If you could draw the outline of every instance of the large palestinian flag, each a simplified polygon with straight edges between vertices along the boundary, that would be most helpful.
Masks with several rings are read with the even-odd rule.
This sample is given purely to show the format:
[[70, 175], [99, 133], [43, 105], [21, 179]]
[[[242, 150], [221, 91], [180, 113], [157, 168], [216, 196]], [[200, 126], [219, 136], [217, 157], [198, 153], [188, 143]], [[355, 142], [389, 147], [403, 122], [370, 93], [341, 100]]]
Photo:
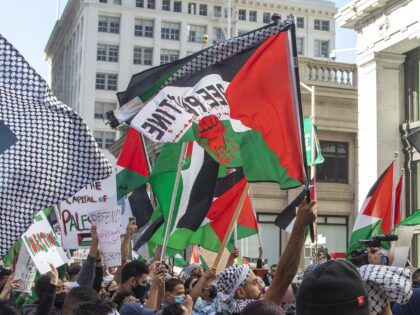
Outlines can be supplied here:
[[[393, 212], [392, 198], [394, 186], [394, 162], [392, 162], [386, 170], [381, 175], [369, 191], [355, 222], [347, 254], [348, 258], [350, 258], [352, 251], [356, 249], [360, 249], [364, 248], [364, 245], [358, 243], [357, 240], [366, 240], [371, 238], [376, 235], [387, 234], [391, 231], [392, 227], [392, 210]], [[401, 199], [401, 194], [396, 193], [395, 196]], [[395, 200], [395, 204], [399, 204], [401, 200]]]
[[[198, 244], [207, 249], [218, 251], [224, 235], [238, 203], [246, 182], [243, 172], [238, 170], [218, 180], [219, 166], [195, 141], [188, 144], [184, 165], [181, 172], [180, 184], [177, 192], [171, 232], [169, 236], [167, 254], [171, 256], [192, 244]], [[166, 224], [176, 173], [176, 167], [180, 151], [180, 144], [168, 144], [163, 147], [150, 178], [150, 183], [161, 208]], [[238, 219], [238, 237], [241, 238], [256, 234], [257, 226], [249, 197], [245, 201]], [[165, 224], [158, 229], [149, 242], [149, 249], [162, 244]]]
[[114, 113], [117, 120], [127, 120], [134, 109], [140, 110], [129, 124], [154, 142], [172, 142], [197, 141], [202, 145], [214, 160], [227, 167], [234, 168], [242, 167], [248, 181], [269, 181], [278, 182], [283, 189], [293, 188], [307, 183], [306, 175], [301, 112], [295, 53], [293, 47], [294, 39], [293, 22], [286, 20], [226, 41], [173, 63], [148, 70], [133, 77], [126, 92], [119, 95], [120, 101], [127, 103]]

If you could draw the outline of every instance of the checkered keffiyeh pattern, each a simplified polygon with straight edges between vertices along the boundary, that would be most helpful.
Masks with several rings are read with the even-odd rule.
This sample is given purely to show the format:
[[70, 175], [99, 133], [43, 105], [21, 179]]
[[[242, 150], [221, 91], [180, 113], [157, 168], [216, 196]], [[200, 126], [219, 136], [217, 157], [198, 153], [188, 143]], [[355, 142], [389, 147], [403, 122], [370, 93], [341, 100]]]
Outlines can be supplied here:
[[217, 287], [219, 303], [219, 311], [227, 311], [231, 313], [240, 313], [247, 305], [255, 300], [250, 299], [242, 300], [238, 300], [234, 298], [235, 293], [238, 288], [246, 284], [247, 279], [251, 272], [248, 265], [232, 265], [223, 271], [220, 275], [217, 283]]
[[108, 177], [111, 173], [112, 167], [108, 160], [103, 156], [86, 124], [73, 110], [64, 104], [53, 95], [47, 84], [30, 66], [14, 47], [0, 35], [0, 120], [16, 137], [16, 142], [0, 154], [0, 167], [1, 171], [0, 182], [0, 257], [4, 256], [18, 238], [25, 232], [32, 222], [35, 213], [45, 208], [56, 204], [73, 195], [88, 183]]
[[411, 271], [406, 268], [388, 266], [378, 265], [365, 265], [358, 268], [358, 269], [369, 297], [369, 305], [370, 313], [374, 315], [381, 313], [386, 305], [391, 303], [406, 304], [412, 295], [412, 288]]
[[188, 280], [191, 276], [192, 271], [198, 268], [202, 268], [202, 265], [198, 263], [193, 263], [189, 265], [185, 268], [184, 276], [185, 280]]

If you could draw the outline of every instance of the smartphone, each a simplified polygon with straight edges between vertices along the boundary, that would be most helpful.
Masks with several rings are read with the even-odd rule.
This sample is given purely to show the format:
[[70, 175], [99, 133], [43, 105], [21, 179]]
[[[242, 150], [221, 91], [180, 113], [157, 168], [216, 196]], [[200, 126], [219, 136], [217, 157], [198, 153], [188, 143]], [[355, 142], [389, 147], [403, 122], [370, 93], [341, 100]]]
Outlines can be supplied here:
[[134, 222], [135, 225], [136, 223], [136, 218], [134, 217], [130, 217], [129, 219], [129, 223], [132, 224]]

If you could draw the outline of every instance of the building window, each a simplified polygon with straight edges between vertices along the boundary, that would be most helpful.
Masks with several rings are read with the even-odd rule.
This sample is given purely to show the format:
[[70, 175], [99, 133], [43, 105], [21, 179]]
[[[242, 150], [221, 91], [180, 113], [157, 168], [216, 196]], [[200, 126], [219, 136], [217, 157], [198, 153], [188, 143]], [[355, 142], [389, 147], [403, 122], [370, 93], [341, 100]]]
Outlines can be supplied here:
[[113, 91], [117, 90], [117, 80], [118, 76], [117, 74], [113, 74], [97, 73], [96, 76], [96, 89], [103, 90], [109, 90]]
[[314, 43], [314, 56], [317, 57], [327, 58], [329, 55], [329, 41], [315, 40]]
[[188, 13], [190, 14], [194, 14], [195, 16], [196, 12], [196, 3], [188, 3]]
[[200, 4], [199, 7], [199, 15], [203, 16], [207, 16], [207, 4]]
[[97, 60], [99, 61], [118, 62], [119, 51], [119, 47], [115, 45], [110, 45], [98, 44], [97, 49]]
[[317, 165], [316, 173], [317, 175], [317, 181], [322, 182], [348, 183], [348, 143], [344, 142], [320, 141], [321, 151], [324, 157], [324, 163]]
[[104, 102], [95, 102], [94, 114], [94, 118], [103, 120], [107, 112], [115, 110], [117, 107], [116, 103]]
[[170, 11], [170, 0], [162, 0], [162, 10], [165, 11]]
[[107, 148], [114, 143], [115, 139], [115, 133], [113, 132], [99, 132], [95, 131], [94, 133], [94, 137], [100, 148], [103, 149]]
[[135, 26], [134, 35], [136, 36], [153, 38], [154, 21], [152, 20], [135, 19]]
[[107, 3], [107, 0], [99, 0], [100, 3]]
[[164, 64], [175, 61], [179, 59], [179, 51], [177, 50], [161, 49], [160, 62], [162, 64]]
[[222, 7], [220, 6], [214, 6], [214, 17], [221, 17], [222, 15]]
[[162, 39], [175, 40], [179, 40], [180, 38], [180, 23], [162, 22], [161, 27], [161, 37]]
[[189, 31], [189, 37], [188, 41], [190, 42], [201, 43], [203, 42], [203, 37], [206, 33], [206, 26], [194, 25], [188, 25]]
[[155, 9], [156, 4], [155, 0], [147, 0], [147, 8], [150, 9]]
[[317, 219], [317, 224], [318, 228], [317, 234], [322, 236], [326, 238], [326, 242], [325, 247], [328, 248], [329, 253], [335, 252], [344, 253], [347, 251], [347, 246], [348, 242], [347, 238], [348, 234], [347, 232], [348, 228], [348, 217], [344, 216], [323, 216], [319, 215]]
[[270, 23], [271, 21], [271, 14], [268, 12], [264, 12], [263, 15], [263, 23]]
[[214, 27], [213, 30], [213, 43], [215, 44], [217, 43], [225, 40], [225, 37], [222, 29], [220, 28]]
[[121, 0], [113, 0], [113, 4], [116, 5], [121, 5]]
[[144, 8], [144, 0], [136, 0], [136, 7]]
[[250, 11], [249, 14], [249, 21], [253, 22], [257, 22], [257, 11]]
[[314, 28], [315, 30], [328, 31], [330, 30], [330, 22], [327, 20], [316, 20], [318, 19], [314, 20]]
[[304, 28], [304, 18], [302, 17], [297, 17], [296, 20], [296, 24], [297, 28]]
[[239, 9], [238, 14], [238, 19], [244, 21], [246, 21], [246, 10], [242, 9]]
[[133, 62], [134, 64], [145, 65], [152, 65], [153, 55], [153, 48], [139, 47], [134, 47], [133, 58]]
[[298, 38], [300, 37], [296, 38], [297, 49], [297, 53], [300, 55], [303, 55], [304, 53], [304, 38]]
[[180, 1], [174, 1], [174, 12], [182, 12], [182, 2]]
[[98, 32], [117, 33], [118, 35], [119, 31], [120, 23], [120, 19], [119, 17], [99, 16], [98, 23]]

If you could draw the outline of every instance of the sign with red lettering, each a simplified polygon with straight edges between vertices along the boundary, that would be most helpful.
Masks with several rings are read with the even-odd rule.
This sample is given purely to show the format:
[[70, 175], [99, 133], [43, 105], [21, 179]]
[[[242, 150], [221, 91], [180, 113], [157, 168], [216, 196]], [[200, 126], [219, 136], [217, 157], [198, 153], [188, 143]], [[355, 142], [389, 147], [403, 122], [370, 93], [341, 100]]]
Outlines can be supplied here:
[[51, 270], [50, 265], [51, 264], [58, 267], [68, 262], [68, 259], [62, 248], [58, 239], [51, 226], [45, 216], [40, 214], [36, 220], [22, 236], [22, 240], [32, 259], [36, 267], [41, 274], [47, 273]]
[[114, 157], [109, 154], [107, 156], [113, 166], [113, 171], [111, 176], [104, 180], [91, 183], [87, 185], [75, 195], [67, 199], [60, 203], [60, 213], [63, 230], [61, 233], [62, 236], [63, 248], [68, 249], [76, 249], [85, 247], [90, 245], [90, 231], [91, 225], [88, 214], [93, 211], [107, 209], [111, 209], [117, 205], [116, 186], [116, 162]]

